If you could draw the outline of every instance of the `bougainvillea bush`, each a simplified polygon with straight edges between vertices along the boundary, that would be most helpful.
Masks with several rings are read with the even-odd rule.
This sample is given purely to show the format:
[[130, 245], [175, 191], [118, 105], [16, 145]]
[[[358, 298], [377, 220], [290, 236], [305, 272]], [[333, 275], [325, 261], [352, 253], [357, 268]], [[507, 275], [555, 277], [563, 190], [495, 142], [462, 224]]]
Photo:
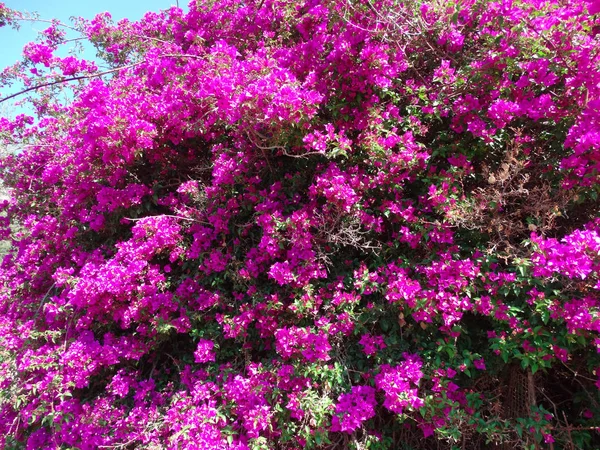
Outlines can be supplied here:
[[[371, 449], [598, 448], [600, 444], [600, 202], [600, 4], [566, 0], [460, 0], [456, 1], [400, 0], [198, 0], [189, 4], [189, 13], [177, 8], [114, 24], [107, 13], [69, 25], [51, 20], [37, 42], [25, 46], [22, 60], [0, 74], [4, 101], [26, 100], [35, 114], [0, 119], [1, 142], [21, 149], [1, 162], [1, 177], [11, 196], [2, 206], [1, 238], [12, 242], [0, 270], [0, 446], [7, 449]], [[92, 43], [99, 55], [90, 61], [63, 52], [74, 33]], [[0, 24], [12, 27], [36, 17], [1, 6]]]

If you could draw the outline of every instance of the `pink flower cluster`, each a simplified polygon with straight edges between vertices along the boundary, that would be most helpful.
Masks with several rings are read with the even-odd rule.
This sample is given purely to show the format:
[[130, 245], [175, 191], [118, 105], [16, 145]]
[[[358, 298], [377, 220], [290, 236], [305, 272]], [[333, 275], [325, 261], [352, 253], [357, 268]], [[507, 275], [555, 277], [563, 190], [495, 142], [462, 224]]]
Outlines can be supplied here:
[[[575, 399], [588, 397], [600, 366], [600, 84], [600, 18], [597, 1], [463, 1], [457, 6], [428, 1], [373, 0], [369, 7], [341, 0], [193, 0], [186, 11], [176, 7], [114, 24], [107, 13], [66, 26], [58, 21], [47, 24], [38, 41], [24, 46], [22, 60], [0, 73], [1, 102], [14, 94], [32, 106], [33, 116], [0, 117], [0, 145], [20, 150], [0, 159], [5, 198], [0, 203], [0, 234], [6, 243], [0, 269], [0, 448], [318, 449], [349, 441], [383, 449], [403, 430], [423, 433], [428, 448], [446, 441], [497, 439], [526, 419], [523, 441], [555, 440], [561, 449], [597, 425], [600, 407], [568, 400], [554, 381], [565, 380]], [[484, 377], [500, 380], [516, 371], [543, 379], [545, 391], [528, 418], [504, 418]], [[66, 53], [70, 41], [87, 38], [98, 52], [99, 64]], [[0, 5], [0, 30], [38, 17]], [[557, 418], [542, 410], [552, 404], [566, 405]]]
[[375, 393], [375, 389], [369, 386], [353, 386], [350, 393], [342, 394], [338, 399], [335, 410], [335, 414], [332, 418], [331, 431], [340, 431], [348, 433], [352, 433], [361, 426], [363, 422], [375, 416], [375, 408], [376, 404]]
[[375, 354], [378, 350], [382, 350], [386, 348], [386, 345], [384, 341], [384, 337], [380, 335], [378, 336], [373, 336], [369, 334], [363, 334], [358, 342], [363, 346], [363, 350], [366, 355], [370, 356]]
[[414, 355], [404, 354], [405, 361], [401, 364], [396, 366], [392, 366], [385, 364], [380, 366], [380, 371], [375, 377], [375, 384], [378, 389], [383, 391], [385, 395], [383, 406], [397, 414], [403, 414], [406, 408], [420, 408], [424, 403], [423, 399], [418, 396], [418, 386], [423, 374], [421, 370], [422, 363], [418, 355]]
[[326, 334], [322, 331], [315, 333], [307, 328], [291, 327], [289, 328], [281, 328], [274, 332], [275, 340], [275, 347], [279, 355], [281, 355], [286, 360], [294, 355], [301, 354], [307, 361], [312, 362], [318, 360], [326, 361], [330, 359], [329, 352], [331, 348]]

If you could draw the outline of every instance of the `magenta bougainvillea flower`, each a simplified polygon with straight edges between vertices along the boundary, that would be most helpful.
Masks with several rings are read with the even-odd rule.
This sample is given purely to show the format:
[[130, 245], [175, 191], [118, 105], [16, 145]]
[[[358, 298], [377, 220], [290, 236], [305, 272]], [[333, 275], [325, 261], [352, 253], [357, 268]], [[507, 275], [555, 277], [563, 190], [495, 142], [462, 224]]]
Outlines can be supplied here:
[[338, 399], [335, 411], [336, 415], [332, 417], [331, 431], [342, 431], [347, 433], [351, 433], [361, 426], [364, 421], [374, 417], [376, 404], [375, 393], [375, 389], [369, 386], [353, 386], [350, 393], [341, 395]]
[[199, 341], [196, 351], [194, 353], [194, 359], [196, 363], [204, 363], [212, 361], [215, 361], [215, 354], [213, 350], [214, 348], [214, 342], [207, 340], [203, 339]]

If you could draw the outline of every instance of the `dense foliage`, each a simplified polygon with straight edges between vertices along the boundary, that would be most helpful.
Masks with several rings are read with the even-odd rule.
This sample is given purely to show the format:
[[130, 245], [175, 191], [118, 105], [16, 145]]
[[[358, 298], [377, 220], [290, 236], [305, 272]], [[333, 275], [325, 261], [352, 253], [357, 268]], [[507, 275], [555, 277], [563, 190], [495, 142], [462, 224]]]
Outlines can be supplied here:
[[[25, 46], [23, 60], [0, 74], [0, 84], [22, 86], [38, 117], [0, 118], [2, 143], [23, 149], [2, 162], [2, 178], [12, 197], [3, 204], [2, 237], [13, 242], [0, 271], [0, 445], [4, 448], [340, 449], [447, 448], [598, 448], [600, 419], [600, 203], [600, 4], [566, 0], [405, 0], [248, 0], [197, 0], [186, 13], [177, 8], [114, 24], [107, 13], [71, 26], [52, 21], [39, 41]], [[87, 61], [60, 51], [70, 40], [67, 32], [78, 32], [97, 48], [99, 60]], [[0, 5], [0, 26], [36, 19]]]

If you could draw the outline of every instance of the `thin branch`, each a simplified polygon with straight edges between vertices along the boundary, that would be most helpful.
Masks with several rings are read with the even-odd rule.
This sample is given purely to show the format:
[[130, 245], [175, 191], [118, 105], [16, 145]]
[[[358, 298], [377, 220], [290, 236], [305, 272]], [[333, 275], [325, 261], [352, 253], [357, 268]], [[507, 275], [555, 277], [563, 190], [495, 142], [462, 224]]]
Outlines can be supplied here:
[[189, 218], [181, 216], [164, 214], [160, 214], [162, 215], [150, 216], [142, 217], [138, 218], [134, 218], [124, 217], [125, 220], [128, 220], [133, 222], [145, 220], [150, 218], [167, 217], [173, 218], [190, 221], [201, 223], [207, 223], [197, 220], [198, 219]]
[[49, 295], [52, 290], [56, 285], [56, 283], [53, 283], [48, 290], [44, 296], [34, 316], [34, 320], [36, 319], [41, 310], [45, 304], [47, 300]]
[[33, 17], [26, 17], [20, 16], [22, 17], [17, 17], [13, 19], [16, 21], [23, 21], [34, 22], [49, 23], [58, 26], [73, 30], [78, 32], [82, 31], [76, 28], [65, 24], [59, 21], [43, 19], [41, 19]]
[[316, 151], [308, 152], [296, 155], [288, 153], [285, 147], [280, 145], [264, 146], [259, 145], [250, 135], [251, 132], [264, 139], [268, 139], [252, 129], [249, 133], [247, 130], [247, 136], [253, 145], [263, 151], [263, 156], [267, 157], [264, 153], [264, 151], [276, 150], [280, 150], [284, 156], [301, 159], [306, 158], [311, 155], [318, 155], [325, 156], [325, 154], [321, 152]]
[[[0, 103], [1, 103], [31, 91], [54, 85], [73, 81], [96, 78], [130, 68], [135, 67], [143, 63], [146, 60], [143, 60], [138, 62], [112, 69], [102, 72], [88, 75], [84, 75], [68, 78], [63, 78], [52, 82], [44, 83], [30, 87], [4, 98], [0, 99]], [[202, 56], [187, 54], [170, 54], [159, 55], [158, 57], [161, 58], [178, 57], [196, 59], [203, 59]]]
[[43, 83], [35, 86], [30, 87], [4, 98], [0, 99], [0, 103], [4, 102], [11, 99], [26, 93], [32, 91], [42, 88], [67, 82], [100, 77], [108, 74], [116, 72], [139, 65], [141, 62], [128, 65], [98, 73], [89, 75], [84, 75], [56, 80], [52, 82]]
[[574, 374], [575, 379], [577, 380], [577, 377], [579, 377], [595, 383], [597, 381], [596, 380], [585, 376], [580, 374], [579, 372], [574, 370], [561, 360], [560, 361], [564, 367]]
[[61, 44], [65, 44], [67, 43], [79, 41], [84, 40], [88, 40], [88, 38], [84, 36], [75, 38], [68, 39], [66, 40], [61, 42]]

